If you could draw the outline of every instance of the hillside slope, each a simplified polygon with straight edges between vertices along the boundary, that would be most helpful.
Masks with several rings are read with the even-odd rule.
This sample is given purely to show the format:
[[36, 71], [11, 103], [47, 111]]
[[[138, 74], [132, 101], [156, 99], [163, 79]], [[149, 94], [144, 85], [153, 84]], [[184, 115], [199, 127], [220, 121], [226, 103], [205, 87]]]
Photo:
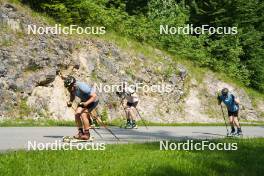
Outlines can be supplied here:
[[[79, 80], [85, 81], [91, 85], [114, 85], [123, 82], [127, 82], [131, 84], [139, 83], [150, 86], [166, 84], [172, 87], [172, 92], [166, 93], [144, 92], [139, 90], [140, 102], [138, 107], [144, 118], [149, 121], [165, 123], [182, 122], [222, 122], [221, 113], [216, 101], [216, 92], [224, 87], [228, 87], [234, 94], [240, 98], [241, 104], [241, 118], [246, 120], [255, 121], [263, 120], [264, 108], [264, 104], [263, 99], [257, 99], [258, 103], [254, 103], [251, 98], [243, 89], [236, 85], [219, 80], [215, 74], [209, 71], [205, 71], [201, 78], [186, 65], [185, 65], [173, 57], [159, 50], [150, 47], [142, 49], [148, 50], [149, 55], [132, 49], [119, 46], [114, 41], [110, 42], [96, 37], [89, 38], [80, 36], [76, 37], [72, 36], [45, 34], [47, 35], [27, 35], [27, 26], [34, 24], [38, 26], [49, 26], [39, 15], [34, 15], [31, 10], [18, 4], [11, 4], [2, 2], [0, 8], [0, 22], [1, 27], [0, 34], [0, 99], [1, 103], [0, 108], [0, 118], [43, 118], [66, 119], [73, 119], [73, 109], [67, 108], [66, 103], [69, 95], [63, 86], [63, 81], [59, 74], [68, 75], [73, 75]], [[100, 99], [100, 111], [105, 113], [110, 120], [124, 116], [123, 111], [118, 98], [114, 92], [110, 93], [98, 92]]]

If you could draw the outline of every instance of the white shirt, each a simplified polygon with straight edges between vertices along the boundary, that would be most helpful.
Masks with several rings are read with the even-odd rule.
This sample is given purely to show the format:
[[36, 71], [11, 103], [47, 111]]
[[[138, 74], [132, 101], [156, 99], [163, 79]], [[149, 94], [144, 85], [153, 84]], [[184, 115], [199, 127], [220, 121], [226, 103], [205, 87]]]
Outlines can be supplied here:
[[138, 96], [134, 90], [132, 88], [128, 87], [126, 88], [125, 89], [125, 97], [127, 101], [127, 102], [132, 103], [138, 102], [139, 100]]

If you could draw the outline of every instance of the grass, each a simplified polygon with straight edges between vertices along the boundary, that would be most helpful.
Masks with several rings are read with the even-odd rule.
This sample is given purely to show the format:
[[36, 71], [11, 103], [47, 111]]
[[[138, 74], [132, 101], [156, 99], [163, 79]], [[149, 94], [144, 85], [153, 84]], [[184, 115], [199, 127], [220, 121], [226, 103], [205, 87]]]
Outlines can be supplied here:
[[[10, 119], [1, 120], [0, 123], [0, 127], [42, 127], [63, 126], [72, 126], [72, 127], [76, 126], [74, 121], [59, 120], [49, 119], [19, 119], [21, 118], [14, 119], [8, 118]], [[226, 124], [222, 123], [162, 123], [146, 122], [144, 123], [148, 126], [176, 126], [174, 127], [181, 126], [223, 126]], [[125, 121], [121, 119], [116, 119], [109, 122], [105, 122], [106, 125], [111, 126], [124, 127], [125, 125]], [[249, 122], [242, 121], [242, 126], [264, 126], [264, 122], [255, 121]], [[144, 127], [144, 124], [141, 120], [137, 122], [138, 125]]]
[[[189, 123], [185, 123], [181, 122], [177, 123], [160, 123], [145, 121], [139, 120], [141, 121], [137, 121], [138, 126], [144, 126], [145, 123], [147, 127], [148, 126], [165, 126], [163, 127], [169, 126], [173, 127], [182, 126], [225, 126], [224, 122], [222, 123], [194, 123], [196, 122]], [[254, 121], [250, 122], [244, 121], [241, 122], [241, 126], [264, 126], [264, 122]], [[109, 124], [113, 126], [117, 126], [124, 127], [125, 123], [125, 121], [120, 119], [116, 119], [109, 123]]]
[[215, 141], [209, 141], [216, 143], [222, 142], [229, 143], [237, 143], [238, 151], [212, 151], [208, 150], [200, 151], [189, 151], [177, 150], [161, 151], [158, 143], [135, 144], [113, 145], [106, 145], [106, 150], [90, 151], [79, 151], [75, 150], [69, 151], [23, 151], [4, 153], [0, 154], [0, 171], [1, 175], [89, 175], [141, 175], [149, 176], [176, 175], [201, 175], [205, 176], [230, 175], [262, 175], [264, 172], [263, 162], [264, 158], [264, 139], [227, 139]]
[[6, 119], [1, 121], [0, 122], [0, 127], [36, 127], [34, 126], [38, 127], [53, 126], [75, 126], [75, 122], [73, 121], [60, 120], [46, 119], [37, 119], [39, 120], [31, 119]]

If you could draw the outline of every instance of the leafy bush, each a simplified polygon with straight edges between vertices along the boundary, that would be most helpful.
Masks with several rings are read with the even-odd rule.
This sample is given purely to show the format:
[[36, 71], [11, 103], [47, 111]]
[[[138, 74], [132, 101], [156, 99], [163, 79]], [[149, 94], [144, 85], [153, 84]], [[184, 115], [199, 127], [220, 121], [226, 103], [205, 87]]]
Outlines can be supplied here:
[[[97, 0], [96, 2], [91, 0], [44, 0], [40, 1], [28, 0], [29, 1], [21, 0], [22, 2], [27, 3], [33, 8], [38, 11], [44, 12], [52, 16], [59, 22], [67, 24], [72, 23], [82, 25], [102, 25], [106, 27], [108, 31], [112, 30], [123, 36], [129, 37], [140, 42], [146, 42], [177, 55], [183, 56], [194, 61], [201, 66], [210, 68], [216, 71], [223, 72], [245, 84], [258, 90], [264, 93], [264, 64], [263, 60], [264, 54], [263, 40], [264, 18], [262, 14], [264, 7], [264, 2], [257, 0], [232, 0], [206, 0], [202, 1], [194, 0], [165, 0], [161, 1], [151, 0], [119, 0], [115, 1], [111, 0]], [[201, 35], [160, 35], [159, 30], [161, 24], [166, 25], [179, 27], [191, 24], [198, 26], [205, 24], [215, 27], [231, 27], [236, 26], [238, 29], [238, 34], [234, 35], [211, 35], [207, 34]]]

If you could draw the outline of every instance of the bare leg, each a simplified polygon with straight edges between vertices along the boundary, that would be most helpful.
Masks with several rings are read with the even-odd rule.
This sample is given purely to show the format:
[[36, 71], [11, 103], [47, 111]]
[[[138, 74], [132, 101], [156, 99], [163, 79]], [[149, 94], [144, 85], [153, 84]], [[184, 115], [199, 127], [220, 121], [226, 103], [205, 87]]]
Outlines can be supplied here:
[[130, 106], [126, 107], [125, 111], [126, 113], [127, 118], [126, 116], [127, 119], [126, 128], [131, 128], [132, 122], [130, 111], [130, 107], [128, 107]]
[[240, 128], [240, 123], [239, 125], [238, 117], [234, 117], [234, 123], [237, 128]]
[[130, 115], [132, 119], [132, 120], [136, 120], [136, 112], [135, 114], [136, 109], [133, 107], [131, 107], [130, 110]]
[[126, 107], [125, 112], [126, 112], [126, 116], [127, 120], [131, 120], [130, 113], [130, 107]]
[[82, 123], [83, 121], [83, 125], [84, 131], [83, 129], [83, 134], [80, 138], [83, 140], [88, 140], [90, 139], [90, 135], [89, 128], [90, 127], [89, 123], [89, 119], [90, 117], [87, 110], [85, 110], [81, 115]]
[[83, 108], [79, 107], [76, 109], [75, 115], [75, 119], [76, 125], [78, 129], [78, 134], [75, 135], [74, 138], [78, 139], [82, 136], [80, 135], [83, 135], [83, 128], [81, 118], [81, 114], [83, 110]]
[[237, 135], [242, 135], [242, 132], [241, 127], [239, 123], [238, 118], [236, 115], [234, 118], [234, 124], [236, 125], [237, 129]]
[[81, 115], [83, 108], [79, 107], [76, 109], [75, 115], [75, 119], [76, 125], [78, 128], [82, 128], [82, 122], [80, 116], [81, 118]]
[[89, 122], [90, 117], [87, 110], [85, 110], [81, 115], [82, 120], [83, 124], [84, 131], [85, 130], [89, 130], [90, 123]]
[[232, 116], [229, 117], [229, 122], [232, 128], [234, 125], [234, 117]]
[[234, 116], [230, 116], [229, 118], [229, 122], [231, 127], [231, 134], [234, 134], [235, 133], [234, 122]]

